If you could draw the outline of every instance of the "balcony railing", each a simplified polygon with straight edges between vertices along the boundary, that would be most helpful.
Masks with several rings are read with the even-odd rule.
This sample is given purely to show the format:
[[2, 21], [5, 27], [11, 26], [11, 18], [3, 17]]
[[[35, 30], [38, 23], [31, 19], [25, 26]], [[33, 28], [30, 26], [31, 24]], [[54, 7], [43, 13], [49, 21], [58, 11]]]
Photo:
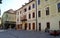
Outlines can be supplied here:
[[26, 15], [25, 15], [19, 19], [22, 21], [27, 21]]

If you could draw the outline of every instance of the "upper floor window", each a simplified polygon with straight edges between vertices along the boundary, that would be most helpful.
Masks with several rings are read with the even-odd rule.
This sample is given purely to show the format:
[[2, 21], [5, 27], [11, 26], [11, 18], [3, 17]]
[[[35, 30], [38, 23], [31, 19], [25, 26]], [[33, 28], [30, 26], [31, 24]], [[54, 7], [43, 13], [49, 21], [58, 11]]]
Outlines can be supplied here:
[[46, 10], [46, 15], [49, 15], [49, 7], [47, 7]]
[[38, 12], [38, 17], [42, 16], [41, 15], [41, 12], [39, 10]]
[[24, 11], [25, 12], [28, 10], [25, 8]]
[[28, 9], [31, 10], [31, 6], [30, 5]]
[[40, 0], [38, 0], [38, 5], [40, 5]]
[[32, 15], [34, 19], [35, 16], [35, 12], [34, 11]]
[[58, 12], [60, 12], [60, 3], [58, 3]]
[[29, 14], [29, 20], [31, 18], [31, 14]]
[[35, 4], [33, 4], [32, 7], [35, 8]]
[[33, 30], [35, 30], [35, 23], [32, 23]]

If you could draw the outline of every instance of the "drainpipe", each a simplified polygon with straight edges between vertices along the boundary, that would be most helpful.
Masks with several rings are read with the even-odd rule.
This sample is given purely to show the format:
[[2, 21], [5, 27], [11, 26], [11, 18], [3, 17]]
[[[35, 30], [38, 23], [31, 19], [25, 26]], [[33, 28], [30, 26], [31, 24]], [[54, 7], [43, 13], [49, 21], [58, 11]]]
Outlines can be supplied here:
[[37, 10], [38, 12], [37, 7], [37, 0], [35, 0], [36, 6], [36, 32], [37, 30], [37, 26], [38, 24], [37, 19]]

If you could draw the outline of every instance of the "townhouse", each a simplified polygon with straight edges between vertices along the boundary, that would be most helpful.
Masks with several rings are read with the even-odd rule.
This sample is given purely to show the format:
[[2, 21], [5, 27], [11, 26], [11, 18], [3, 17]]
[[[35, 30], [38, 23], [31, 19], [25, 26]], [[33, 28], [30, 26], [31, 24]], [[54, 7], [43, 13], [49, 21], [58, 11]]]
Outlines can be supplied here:
[[47, 28], [51, 30], [60, 30], [60, 0], [28, 0], [30, 1], [17, 10], [16, 11], [16, 28], [19, 30], [35, 30], [42, 31], [46, 29]]
[[14, 10], [12, 9], [8, 9], [10, 10], [5, 11], [3, 15], [2, 16], [2, 27], [5, 29], [15, 29], [16, 23], [16, 15]]

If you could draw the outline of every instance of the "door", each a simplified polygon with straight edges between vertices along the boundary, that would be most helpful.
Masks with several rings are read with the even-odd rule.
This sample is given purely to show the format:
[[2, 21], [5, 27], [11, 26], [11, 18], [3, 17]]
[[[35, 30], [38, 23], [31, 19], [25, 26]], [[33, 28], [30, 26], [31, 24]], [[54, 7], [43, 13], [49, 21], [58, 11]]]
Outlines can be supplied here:
[[25, 23], [25, 30], [27, 30], [27, 23]]
[[31, 24], [33, 25], [33, 30], [35, 30], [35, 23]]
[[31, 23], [29, 23], [29, 31], [31, 28]]

